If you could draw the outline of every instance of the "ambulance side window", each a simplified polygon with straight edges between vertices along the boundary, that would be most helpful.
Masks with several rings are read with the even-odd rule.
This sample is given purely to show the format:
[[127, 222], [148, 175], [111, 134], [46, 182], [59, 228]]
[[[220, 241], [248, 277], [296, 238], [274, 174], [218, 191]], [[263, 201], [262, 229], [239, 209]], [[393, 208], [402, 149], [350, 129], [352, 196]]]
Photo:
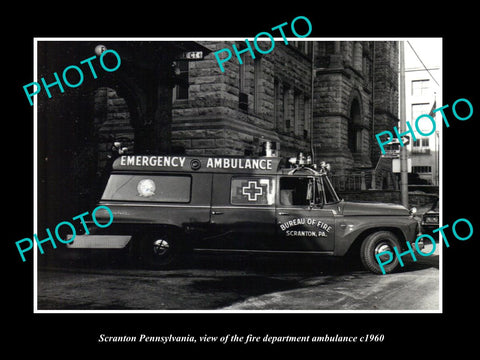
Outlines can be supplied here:
[[309, 206], [313, 200], [314, 192], [312, 178], [310, 177], [282, 177], [280, 180], [280, 201], [281, 205], [292, 206]]
[[130, 201], [186, 203], [190, 202], [191, 194], [191, 177], [183, 175], [145, 175], [123, 174], [112, 174], [109, 179], [101, 200], [117, 200]]
[[230, 202], [234, 205], [273, 205], [275, 196], [274, 182], [273, 182], [272, 178], [248, 177], [233, 177], [231, 180], [231, 193]]

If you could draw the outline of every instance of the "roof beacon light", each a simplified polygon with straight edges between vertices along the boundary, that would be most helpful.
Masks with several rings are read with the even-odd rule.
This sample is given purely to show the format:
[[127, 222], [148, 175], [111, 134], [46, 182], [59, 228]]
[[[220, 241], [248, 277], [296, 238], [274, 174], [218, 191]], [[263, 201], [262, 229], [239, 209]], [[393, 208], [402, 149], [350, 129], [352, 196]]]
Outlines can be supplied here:
[[293, 157], [288, 160], [291, 165], [296, 166], [303, 167], [307, 165], [311, 165], [312, 163], [312, 159], [310, 155], [306, 156], [305, 156], [301, 151], [297, 157]]
[[331, 170], [331, 168], [330, 164], [325, 162], [326, 161], [322, 161], [320, 164], [321, 172], [326, 173]]
[[306, 165], [306, 159], [304, 155], [302, 154], [304, 153], [299, 153], [298, 158], [298, 165], [301, 166], [302, 166]]
[[[306, 169], [311, 171], [314, 173], [319, 174], [316, 169], [318, 169], [317, 168], [316, 164], [313, 164], [311, 155], [304, 156], [303, 153], [298, 153], [300, 154], [296, 157], [289, 158], [288, 162], [292, 165], [293, 169], [289, 172], [289, 174], [293, 174], [297, 171], [302, 169]], [[322, 170], [326, 173], [326, 171], [322, 166]], [[329, 170], [330, 169], [329, 165], [327, 163], [328, 169]], [[325, 164], [324, 161], [323, 164]]]
[[289, 158], [288, 162], [293, 166], [297, 164], [297, 159], [296, 157], [292, 157], [290, 158]]

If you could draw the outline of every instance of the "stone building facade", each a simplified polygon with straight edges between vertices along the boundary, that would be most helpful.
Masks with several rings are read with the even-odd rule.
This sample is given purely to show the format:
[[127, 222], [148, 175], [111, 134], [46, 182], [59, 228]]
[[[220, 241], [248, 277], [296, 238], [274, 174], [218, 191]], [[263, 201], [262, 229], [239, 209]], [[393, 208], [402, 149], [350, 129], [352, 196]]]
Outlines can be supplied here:
[[[248, 52], [242, 55], [243, 64], [239, 65], [236, 61], [225, 63], [225, 73], [221, 72], [214, 57], [210, 56], [201, 61], [189, 63], [188, 76], [188, 91], [182, 99], [174, 96], [172, 122], [172, 144], [174, 148], [184, 149], [187, 154], [206, 155], [258, 155], [262, 142], [269, 140], [276, 144], [278, 153], [285, 156], [302, 151], [308, 151], [311, 115], [312, 74], [311, 61], [298, 51], [286, 47], [275, 50], [275, 56], [257, 56], [253, 60]], [[213, 51], [232, 46], [232, 42], [200, 42]], [[241, 47], [241, 42], [236, 43]]]
[[[103, 45], [121, 54], [122, 66], [116, 71], [93, 78], [86, 77], [80, 87], [66, 89], [64, 93], [52, 84], [53, 98], [49, 99], [43, 92], [38, 95], [38, 182], [41, 223], [54, 224], [70, 215], [75, 215], [94, 205], [103, 190], [115, 153], [111, 151], [114, 141], [120, 140], [130, 153], [145, 154], [183, 153], [191, 155], [219, 155], [256, 156], [262, 154], [262, 144], [268, 141], [273, 143], [277, 155], [283, 157], [295, 156], [300, 152], [313, 153], [316, 161], [331, 162], [334, 176], [350, 176], [357, 172], [367, 173], [378, 167], [379, 149], [373, 135], [384, 130], [390, 130], [397, 122], [397, 44], [389, 41], [292, 41], [287, 46], [278, 40], [270, 54], [253, 56], [247, 51], [242, 54], [242, 64], [234, 57], [224, 64], [225, 72], [221, 72], [213, 53], [219, 49], [245, 46], [245, 41], [106, 41]], [[46, 41], [38, 43], [38, 74], [51, 84], [54, 73], [93, 55], [97, 41]], [[184, 61], [183, 53], [201, 51], [205, 56], [200, 60]]]
[[[39, 224], [46, 224], [38, 228], [48, 227], [93, 207], [102, 193], [113, 162], [112, 144], [119, 139], [134, 152], [144, 154], [166, 153], [171, 151], [171, 138], [172, 90], [175, 76], [172, 70], [172, 63], [186, 52], [199, 50], [208, 55], [208, 49], [193, 41], [162, 42], [158, 41], [107, 41], [66, 39], [62, 40], [46, 40], [37, 42], [37, 61], [38, 81], [43, 78], [50, 88], [50, 96], [43, 90], [36, 96], [37, 110], [37, 176]], [[121, 57], [121, 66], [113, 72], [103, 71], [96, 51], [98, 44], [107, 49], [114, 49]], [[65, 69], [75, 65], [83, 75], [77, 86], [69, 87], [65, 81]], [[93, 59], [91, 63], [80, 63], [85, 59]], [[69, 72], [70, 81], [78, 81]], [[90, 64], [97, 76], [93, 76]]]
[[383, 130], [390, 130], [398, 123], [398, 51], [396, 42], [384, 41], [290, 41], [288, 46], [277, 42], [273, 51], [266, 55], [255, 54], [255, 60], [247, 50], [242, 55], [242, 65], [233, 55], [231, 60], [223, 64], [225, 71], [221, 72], [213, 53], [224, 48], [232, 49], [232, 43], [239, 48], [246, 45], [244, 41], [202, 41], [202, 45], [213, 52], [201, 61], [194, 61], [179, 65], [184, 82], [174, 88], [172, 123], [172, 146], [174, 151], [195, 155], [260, 155], [264, 141], [272, 141], [278, 155], [284, 157], [295, 156], [299, 152], [314, 153], [316, 161], [329, 161], [337, 174], [374, 168], [377, 164], [380, 154], [374, 135]]

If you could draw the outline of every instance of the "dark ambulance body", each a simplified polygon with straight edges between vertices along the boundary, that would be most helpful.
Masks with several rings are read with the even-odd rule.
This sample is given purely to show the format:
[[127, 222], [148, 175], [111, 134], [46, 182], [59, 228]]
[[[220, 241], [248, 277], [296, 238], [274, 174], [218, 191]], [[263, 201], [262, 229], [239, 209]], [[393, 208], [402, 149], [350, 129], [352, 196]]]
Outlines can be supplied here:
[[[180, 250], [250, 251], [315, 253], [342, 256], [356, 243], [358, 251], [362, 241], [374, 233], [387, 232], [397, 237], [397, 243], [387, 242], [390, 249], [395, 245], [402, 249], [406, 241], [414, 242], [418, 231], [418, 224], [404, 206], [394, 204], [345, 202], [339, 199], [326, 175], [305, 168], [294, 171], [280, 169], [280, 158], [247, 159], [237, 158], [122, 156], [115, 161], [111, 175], [99, 205], [108, 206], [114, 215], [113, 225], [89, 236], [78, 236], [69, 247], [75, 248], [90, 247], [118, 248], [129, 247], [152, 263], [168, 264]], [[388, 247], [378, 245], [373, 252], [385, 251]], [[375, 271], [373, 262], [369, 268]], [[164, 254], [169, 255], [159, 260]]]

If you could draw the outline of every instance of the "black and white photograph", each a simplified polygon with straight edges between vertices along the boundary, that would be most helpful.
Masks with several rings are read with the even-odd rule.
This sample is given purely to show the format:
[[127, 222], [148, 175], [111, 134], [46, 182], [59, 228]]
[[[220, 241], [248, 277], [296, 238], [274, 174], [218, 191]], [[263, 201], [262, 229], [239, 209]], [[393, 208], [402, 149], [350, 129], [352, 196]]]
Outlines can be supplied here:
[[476, 156], [478, 104], [478, 71], [470, 10], [453, 6], [448, 13], [393, 3], [381, 10], [376, 6], [282, 4], [277, 12], [241, 4], [221, 4], [214, 15], [214, 4], [145, 5], [117, 4], [106, 13], [98, 7], [55, 12], [53, 7], [33, 5], [17, 27], [5, 32], [8, 45], [5, 49], [7, 102], [3, 163], [6, 212], [6, 307], [12, 314], [6, 325], [6, 345], [19, 352], [28, 343], [47, 356], [125, 356], [130, 348], [138, 356], [164, 356], [171, 353], [216, 356], [266, 351], [272, 356], [283, 355], [287, 348], [320, 356], [350, 353], [372, 356], [399, 351], [431, 356], [457, 346], [467, 349], [475, 343], [476, 332], [467, 326], [475, 313], [475, 283], [478, 243]]
[[[425, 234], [439, 227], [440, 131], [435, 110], [441, 107], [441, 39], [322, 40], [303, 37], [271, 38], [267, 35], [249, 40], [120, 40], [98, 39], [80, 40], [36, 39], [41, 91], [37, 96], [38, 152], [39, 237], [49, 227], [53, 237], [41, 242], [37, 258], [37, 310], [205, 310], [228, 311], [266, 310], [363, 311], [441, 311], [438, 236]], [[400, 133], [400, 112], [415, 131]], [[400, 153], [405, 152], [409, 162], [401, 163]], [[59, 81], [51, 81], [56, 68]]]

